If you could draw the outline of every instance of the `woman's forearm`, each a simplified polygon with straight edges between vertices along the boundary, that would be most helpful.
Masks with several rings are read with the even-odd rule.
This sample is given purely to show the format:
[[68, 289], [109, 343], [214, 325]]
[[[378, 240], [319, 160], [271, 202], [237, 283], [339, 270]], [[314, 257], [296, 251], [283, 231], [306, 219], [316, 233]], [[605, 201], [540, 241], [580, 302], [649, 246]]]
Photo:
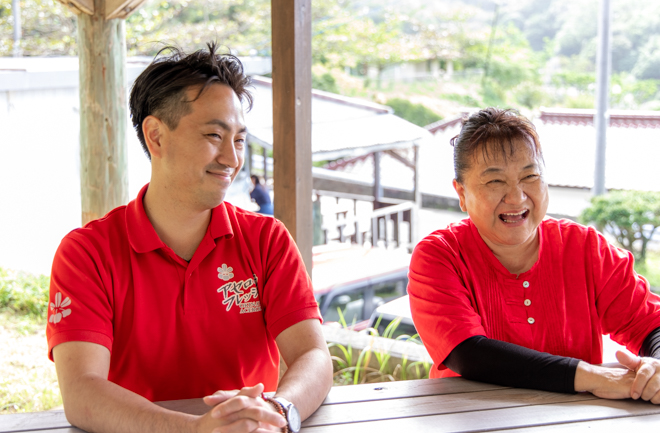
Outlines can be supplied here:
[[487, 338], [483, 336], [476, 336], [468, 339], [457, 346], [444, 361], [444, 365], [468, 379], [508, 386], [558, 392], [574, 392], [574, 379], [578, 361], [577, 359], [552, 355], [510, 343]]

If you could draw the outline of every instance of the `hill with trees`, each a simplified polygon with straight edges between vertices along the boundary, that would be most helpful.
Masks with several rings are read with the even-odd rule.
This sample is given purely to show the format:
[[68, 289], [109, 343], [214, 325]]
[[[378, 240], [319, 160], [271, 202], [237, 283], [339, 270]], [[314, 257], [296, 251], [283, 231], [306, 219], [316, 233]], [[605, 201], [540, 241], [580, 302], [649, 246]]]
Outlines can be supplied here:
[[[466, 106], [498, 105], [534, 110], [542, 106], [589, 108], [594, 106], [595, 67], [598, 0], [514, 0], [494, 2], [490, 0], [313, 0], [313, 70], [315, 87], [385, 103], [394, 99], [406, 99], [415, 104], [421, 104], [441, 116], [453, 115]], [[270, 55], [270, 0], [184, 0], [176, 2], [151, 0], [127, 19], [126, 26], [128, 54], [152, 56], [166, 44], [174, 43], [188, 50], [200, 48], [205, 41], [216, 39], [237, 55]], [[613, 2], [612, 85], [612, 108], [660, 109], [660, 3], [656, 0], [639, 0], [633, 4], [625, 1]], [[23, 55], [76, 55], [76, 18], [55, 0], [22, 0]], [[9, 56], [13, 51], [11, 0], [0, 0], [0, 55]], [[399, 79], [393, 71], [402, 65], [412, 65], [427, 73], [414, 79]]]

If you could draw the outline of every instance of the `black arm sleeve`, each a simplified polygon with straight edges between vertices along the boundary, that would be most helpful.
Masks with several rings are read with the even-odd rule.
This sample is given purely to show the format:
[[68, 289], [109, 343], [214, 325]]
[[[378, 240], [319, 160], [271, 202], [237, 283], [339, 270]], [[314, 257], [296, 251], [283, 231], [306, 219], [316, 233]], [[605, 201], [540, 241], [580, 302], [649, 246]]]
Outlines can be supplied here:
[[565, 393], [574, 393], [574, 381], [579, 359], [553, 355], [519, 346], [514, 344], [488, 338], [484, 336], [474, 336], [464, 341], [454, 348], [444, 361], [444, 365], [467, 379], [507, 386]]
[[642, 344], [639, 354], [639, 356], [654, 357], [652, 358], [660, 359], [660, 327], [655, 329], [647, 336]]

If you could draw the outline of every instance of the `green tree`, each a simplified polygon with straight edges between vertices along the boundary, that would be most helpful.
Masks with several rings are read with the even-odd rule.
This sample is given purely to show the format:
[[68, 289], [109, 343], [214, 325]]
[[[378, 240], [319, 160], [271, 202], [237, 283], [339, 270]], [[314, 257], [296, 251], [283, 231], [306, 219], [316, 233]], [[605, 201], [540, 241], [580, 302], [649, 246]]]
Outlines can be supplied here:
[[[77, 55], [76, 35], [77, 31], [77, 21], [75, 15], [62, 4], [53, 0], [20, 0], [22, 36], [21, 49], [24, 56], [53, 55]], [[0, 56], [12, 56], [14, 46], [13, 33], [14, 23], [12, 9], [12, 0], [0, 0]]]
[[593, 197], [591, 201], [591, 206], [583, 211], [580, 217], [580, 221], [586, 224], [593, 223], [599, 231], [613, 235], [616, 239], [620, 246], [633, 253], [636, 260], [641, 264], [645, 263], [647, 252], [647, 246], [656, 230], [660, 225], [660, 192], [624, 191], [613, 191], [605, 195]]
[[147, 3], [126, 20], [127, 46], [129, 55], [153, 55], [166, 44], [174, 44], [188, 51], [199, 49], [206, 41], [217, 40], [235, 54], [244, 56], [251, 55], [271, 55], [271, 33], [270, 0], [247, 0], [240, 2], [229, 0], [184, 0], [176, 2], [160, 0]]

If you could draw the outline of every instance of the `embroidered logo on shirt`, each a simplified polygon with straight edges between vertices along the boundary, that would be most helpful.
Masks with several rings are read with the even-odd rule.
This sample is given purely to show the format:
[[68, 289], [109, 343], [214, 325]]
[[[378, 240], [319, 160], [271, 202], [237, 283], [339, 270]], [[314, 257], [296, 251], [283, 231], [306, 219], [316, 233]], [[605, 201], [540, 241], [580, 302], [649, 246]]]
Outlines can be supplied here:
[[50, 302], [50, 307], [53, 313], [49, 318], [49, 323], [59, 323], [63, 317], [66, 317], [71, 314], [71, 309], [66, 309], [71, 303], [69, 296], [62, 300], [62, 294], [58, 292], [55, 296], [55, 302]]
[[[257, 278], [255, 277], [240, 281], [227, 282], [217, 289], [217, 293], [222, 293], [224, 297], [222, 304], [226, 306], [226, 311], [230, 311], [235, 306], [240, 307], [240, 314], [257, 312], [262, 311], [261, 305], [258, 299]], [[218, 278], [226, 281], [233, 277], [233, 268], [229, 267], [224, 263], [218, 270]], [[257, 299], [254, 301], [250, 300]]]
[[222, 266], [217, 268], [218, 274], [218, 278], [223, 279], [221, 280], [227, 281], [234, 277], [233, 271], [233, 267], [229, 267], [225, 264], [222, 264]]

